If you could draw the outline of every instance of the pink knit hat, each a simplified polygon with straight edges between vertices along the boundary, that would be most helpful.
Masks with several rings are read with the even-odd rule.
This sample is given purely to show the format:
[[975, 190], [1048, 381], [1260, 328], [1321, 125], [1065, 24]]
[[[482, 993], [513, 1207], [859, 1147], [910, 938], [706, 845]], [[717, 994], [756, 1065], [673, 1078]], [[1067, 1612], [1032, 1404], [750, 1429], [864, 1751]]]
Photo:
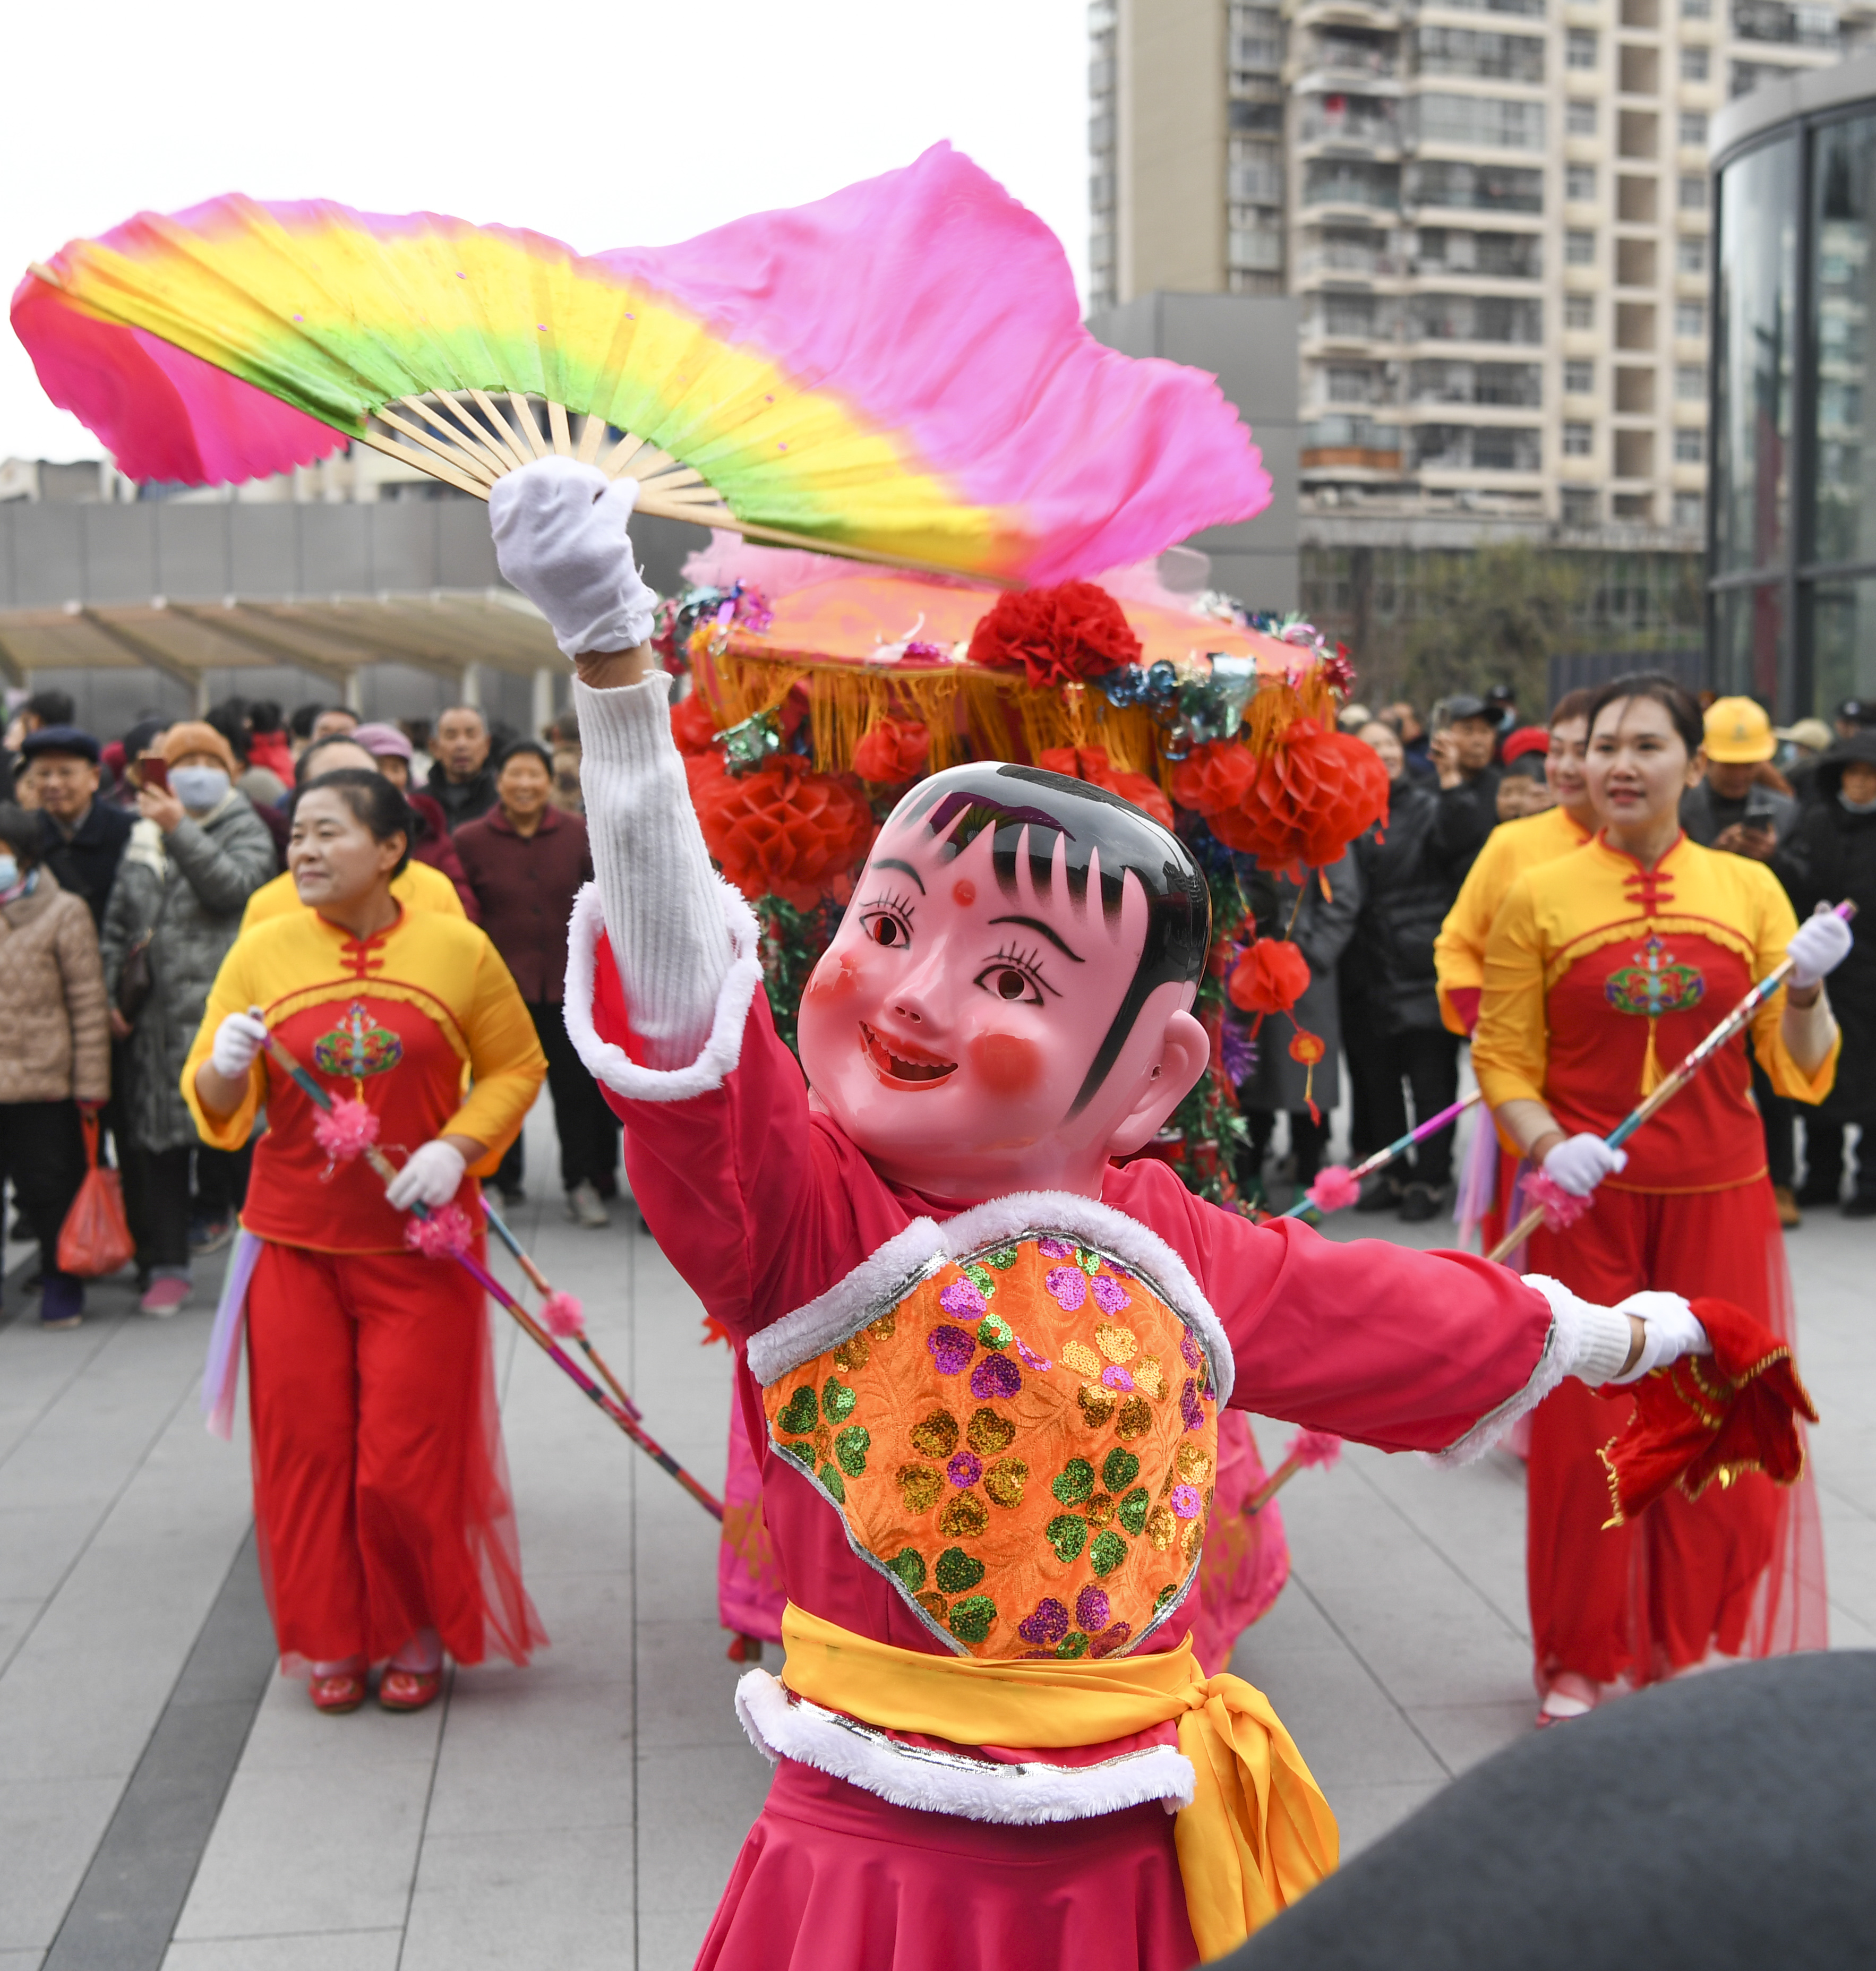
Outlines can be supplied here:
[[377, 757], [398, 757], [409, 762], [413, 758], [414, 749], [410, 741], [400, 730], [389, 723], [373, 722], [359, 725], [347, 736]]

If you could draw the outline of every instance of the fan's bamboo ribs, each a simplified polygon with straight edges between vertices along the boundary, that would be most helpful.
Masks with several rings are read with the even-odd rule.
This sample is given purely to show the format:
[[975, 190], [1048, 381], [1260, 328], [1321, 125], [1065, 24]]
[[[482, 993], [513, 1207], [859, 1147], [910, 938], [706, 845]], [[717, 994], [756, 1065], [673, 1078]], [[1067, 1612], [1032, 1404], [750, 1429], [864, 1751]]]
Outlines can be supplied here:
[[[432, 405], [421, 398], [407, 396], [401, 400], [405, 406], [425, 419], [439, 435], [468, 455], [478, 469], [486, 468], [491, 480], [503, 475], [510, 468], [505, 459], [490, 448], [484, 435], [470, 425], [467, 435], [441, 415]], [[443, 393], [443, 402], [451, 402], [447, 393]]]
[[549, 425], [553, 451], [559, 456], [572, 456], [573, 448], [565, 407], [555, 399], [546, 399]]
[[506, 395], [523, 443], [529, 448], [534, 458], [539, 459], [550, 455], [549, 449], [535, 421], [532, 407], [524, 393], [511, 389]]
[[516, 470], [531, 461], [531, 458], [499, 407], [487, 393], [477, 388], [468, 393], [513, 458]]
[[462, 472], [482, 481], [485, 485], [492, 485], [496, 477], [501, 477], [468, 455], [466, 448], [458, 442], [452, 449], [442, 441], [387, 407], [381, 407], [376, 414], [383, 423]]
[[488, 497], [488, 484], [412, 447], [408, 446], [367, 429], [360, 435], [360, 441], [429, 476], [434, 477], [486, 501]]
[[586, 417], [575, 456], [580, 463], [591, 464], [594, 463], [607, 428], [607, 420], [597, 413], [589, 413]]

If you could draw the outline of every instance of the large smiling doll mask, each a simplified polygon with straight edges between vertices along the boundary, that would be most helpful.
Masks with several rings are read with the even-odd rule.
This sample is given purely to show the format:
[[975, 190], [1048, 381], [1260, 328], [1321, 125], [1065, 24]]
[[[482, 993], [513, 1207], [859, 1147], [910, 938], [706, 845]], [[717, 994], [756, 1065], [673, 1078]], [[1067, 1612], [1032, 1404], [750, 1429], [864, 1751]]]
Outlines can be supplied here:
[[1177, 839], [1138, 809], [1093, 785], [1027, 767], [975, 764], [933, 775], [905, 796], [882, 828], [839, 930], [809, 979], [800, 1008], [800, 1053], [816, 1100], [888, 1178], [936, 1200], [968, 1203], [1016, 1189], [1067, 1191], [1097, 1197], [1108, 1159], [1138, 1151], [1161, 1126], [1207, 1065], [1208, 1039], [1190, 1012], [1209, 943], [1210, 896], [1194, 859]]

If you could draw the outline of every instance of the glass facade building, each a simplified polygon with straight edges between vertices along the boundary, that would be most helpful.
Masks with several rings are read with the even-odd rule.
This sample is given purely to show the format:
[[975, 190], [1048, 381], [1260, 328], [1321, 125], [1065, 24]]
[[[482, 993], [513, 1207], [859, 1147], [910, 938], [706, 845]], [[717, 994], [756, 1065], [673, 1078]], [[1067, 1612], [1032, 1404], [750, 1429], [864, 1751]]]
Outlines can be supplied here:
[[1707, 637], [1715, 689], [1758, 697], [1783, 721], [1815, 713], [1828, 718], [1842, 699], [1876, 696], [1876, 378], [1871, 374], [1876, 318], [1876, 55], [1865, 55], [1754, 92], [1715, 116], [1712, 134], [1715, 202], [1709, 421], [1712, 442]]

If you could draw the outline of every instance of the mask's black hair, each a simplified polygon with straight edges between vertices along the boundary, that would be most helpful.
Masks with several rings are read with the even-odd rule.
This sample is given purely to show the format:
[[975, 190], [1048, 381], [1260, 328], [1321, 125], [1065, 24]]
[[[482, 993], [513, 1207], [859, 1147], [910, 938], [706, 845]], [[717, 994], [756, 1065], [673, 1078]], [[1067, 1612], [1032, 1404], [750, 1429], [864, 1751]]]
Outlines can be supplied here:
[[1090, 867], [1098, 849], [1102, 916], [1111, 929], [1121, 916], [1125, 876], [1131, 871], [1145, 892], [1148, 916], [1143, 949], [1127, 994], [1097, 1052], [1070, 1113], [1079, 1113], [1095, 1095], [1114, 1064], [1148, 997], [1164, 982], [1196, 983], [1202, 976], [1210, 939], [1210, 894], [1186, 845], [1142, 810], [1113, 793], [1087, 783], [1039, 769], [1008, 764], [982, 763], [952, 767], [922, 782], [902, 801], [893, 821], [924, 819], [931, 835], [942, 839], [947, 856], [955, 856], [986, 829], [993, 831], [992, 864], [996, 881], [1006, 896], [1016, 896], [1018, 857], [1026, 850], [1032, 886], [1042, 899], [1051, 896], [1058, 839], [1067, 845], [1063, 867], [1070, 898], [1080, 905], [1086, 898]]
[[288, 809], [290, 823], [304, 797], [315, 790], [332, 790], [377, 842], [382, 842], [399, 833], [405, 838], [405, 852], [391, 873], [392, 878], [402, 874], [410, 862], [410, 845], [416, 836], [413, 813], [401, 791], [381, 774], [362, 769], [342, 768], [317, 777], [295, 790]]

